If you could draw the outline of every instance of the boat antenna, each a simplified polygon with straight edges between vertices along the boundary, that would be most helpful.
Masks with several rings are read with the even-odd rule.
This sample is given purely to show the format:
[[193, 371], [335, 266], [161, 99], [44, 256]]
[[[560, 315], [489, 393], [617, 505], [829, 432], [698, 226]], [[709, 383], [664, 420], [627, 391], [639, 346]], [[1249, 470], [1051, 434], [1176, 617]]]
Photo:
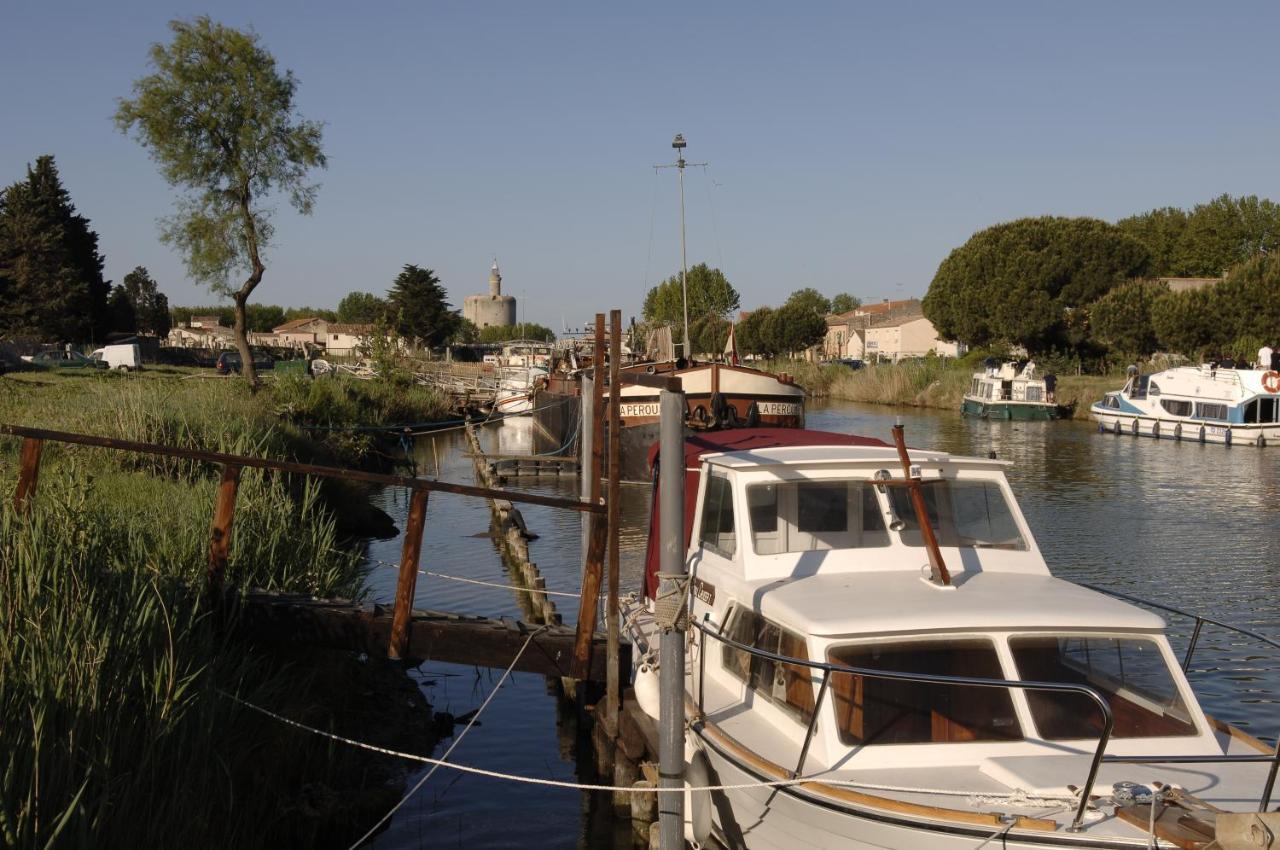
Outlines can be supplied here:
[[904, 428], [899, 417], [892, 430], [897, 452], [907, 478], [909, 490], [915, 514], [929, 558], [931, 572], [930, 581], [941, 586], [950, 586], [952, 583], [950, 574], [943, 560], [932, 524], [929, 519], [922, 486], [920, 469], [911, 465], [904, 437]]
[[678, 173], [680, 204], [681, 256], [682, 267], [681, 278], [683, 313], [683, 337], [682, 352], [685, 359], [691, 360], [691, 343], [689, 331], [687, 287], [687, 263], [685, 217], [685, 207], [683, 173], [686, 166], [705, 167], [710, 163], [687, 163], [683, 156], [683, 151], [687, 144], [682, 134], [677, 133], [671, 145], [677, 152], [677, 163], [656, 165], [655, 168], [676, 168]]

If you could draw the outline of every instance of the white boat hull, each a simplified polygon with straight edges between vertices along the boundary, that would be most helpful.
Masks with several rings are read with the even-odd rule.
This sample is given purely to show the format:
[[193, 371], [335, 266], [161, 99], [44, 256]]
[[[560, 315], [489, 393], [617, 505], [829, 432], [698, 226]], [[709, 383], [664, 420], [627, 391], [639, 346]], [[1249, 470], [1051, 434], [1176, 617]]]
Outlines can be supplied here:
[[1099, 430], [1104, 432], [1189, 442], [1195, 442], [1230, 445], [1273, 446], [1280, 445], [1280, 424], [1264, 424], [1214, 423], [1145, 416], [1122, 412], [1102, 411], [1095, 407], [1091, 411], [1091, 418], [1099, 424]]

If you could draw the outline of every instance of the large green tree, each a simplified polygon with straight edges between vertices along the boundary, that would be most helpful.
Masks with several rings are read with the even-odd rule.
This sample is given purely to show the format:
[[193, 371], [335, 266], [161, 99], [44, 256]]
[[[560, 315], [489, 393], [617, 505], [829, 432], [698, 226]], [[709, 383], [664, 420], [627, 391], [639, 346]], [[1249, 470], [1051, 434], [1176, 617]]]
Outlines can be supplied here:
[[0, 330], [58, 341], [95, 341], [104, 335], [109, 320], [107, 301], [111, 285], [103, 278], [103, 260], [98, 251], [98, 235], [90, 229], [88, 219], [78, 214], [60, 178], [53, 156], [39, 156], [34, 166], [28, 166], [26, 178], [0, 192]]
[[839, 293], [832, 297], [830, 311], [837, 314], [850, 312], [861, 306], [861, 300], [849, 293]]
[[787, 305], [793, 305], [805, 310], [824, 316], [832, 312], [831, 300], [812, 287], [805, 287], [791, 293], [786, 302]]
[[1146, 245], [1151, 255], [1149, 273], [1155, 276], [1193, 276], [1218, 277], [1233, 267], [1261, 253], [1280, 251], [1280, 206], [1270, 200], [1253, 196], [1235, 197], [1225, 194], [1206, 203], [1198, 204], [1189, 211], [1168, 207], [1151, 211], [1120, 220], [1117, 226]]
[[1095, 339], [1117, 354], [1148, 356], [1157, 350], [1158, 342], [1152, 318], [1152, 308], [1157, 299], [1169, 291], [1167, 286], [1152, 281], [1132, 280], [1118, 285], [1091, 306], [1091, 318]]
[[171, 324], [167, 297], [158, 290], [158, 286], [145, 267], [138, 266], [123, 278], [122, 286], [129, 300], [134, 313], [137, 332], [162, 338], [170, 332]]
[[771, 328], [775, 311], [768, 307], [761, 307], [750, 312], [737, 326], [735, 335], [738, 348], [741, 353], [767, 357], [773, 356], [777, 351], [775, 347]]
[[387, 304], [385, 300], [371, 293], [354, 291], [347, 294], [339, 303], [337, 309], [337, 322], [353, 324], [373, 324], [385, 315], [387, 308]]
[[941, 264], [922, 303], [925, 315], [932, 321], [941, 338], [960, 340], [970, 345], [1021, 344], [1033, 352], [1077, 348], [1085, 343], [1072, 329], [1080, 311], [1122, 281], [1145, 273], [1150, 255], [1144, 245], [1115, 226], [1096, 219], [1045, 217], [1023, 219], [982, 230], [952, 252]]
[[1162, 348], [1194, 357], [1219, 352], [1230, 335], [1224, 326], [1219, 304], [1211, 288], [1188, 291], [1162, 294], [1151, 306], [1153, 328]]
[[[689, 268], [687, 278], [688, 300], [688, 316], [690, 324], [706, 316], [726, 317], [740, 306], [740, 296], [721, 271], [710, 267], [703, 262]], [[678, 273], [650, 289], [645, 298], [643, 312], [644, 321], [654, 323], [669, 323], [682, 328], [684, 317], [681, 277]]]
[[[256, 385], [257, 379], [247, 339], [246, 304], [265, 274], [264, 250], [273, 242], [270, 198], [283, 194], [301, 214], [312, 211], [317, 187], [307, 182], [308, 172], [327, 163], [321, 148], [321, 124], [300, 118], [293, 103], [298, 83], [290, 70], [282, 72], [255, 33], [238, 31], [202, 16], [190, 21], [172, 21], [172, 43], [152, 45], [149, 53], [153, 72], [135, 81], [132, 98], [120, 100], [115, 118], [122, 132], [135, 131], [170, 184], [184, 191], [176, 213], [164, 223], [163, 238], [183, 252], [190, 276], [233, 298], [235, 313], [234, 329], [244, 376]], [[230, 278], [239, 271], [245, 275], [237, 287]]]
[[432, 270], [407, 263], [396, 279], [388, 295], [388, 310], [394, 329], [402, 336], [428, 348], [438, 347], [453, 337], [461, 321], [460, 315], [452, 309], [447, 301], [447, 294]]
[[824, 338], [827, 328], [823, 312], [814, 311], [812, 304], [789, 301], [774, 312], [771, 320], [766, 326], [770, 339], [772, 351], [776, 353], [793, 353], [803, 351], [818, 343]]
[[108, 300], [108, 318], [107, 327], [109, 332], [133, 334], [138, 332], [138, 321], [134, 305], [126, 289], [122, 286], [116, 286], [112, 290]]

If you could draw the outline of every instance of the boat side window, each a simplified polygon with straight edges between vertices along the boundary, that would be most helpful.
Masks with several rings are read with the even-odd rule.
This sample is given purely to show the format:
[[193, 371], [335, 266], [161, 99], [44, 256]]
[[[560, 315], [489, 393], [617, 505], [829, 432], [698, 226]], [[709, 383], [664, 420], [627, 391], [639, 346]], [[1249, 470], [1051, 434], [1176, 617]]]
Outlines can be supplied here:
[[[940, 545], [1024, 551], [1027, 547], [1001, 489], [995, 481], [969, 480], [950, 480], [922, 485], [926, 510]], [[905, 524], [900, 536], [907, 546], [924, 546], [908, 487], [889, 488], [894, 511]]]
[[879, 547], [888, 546], [890, 542], [881, 510], [870, 485], [861, 480], [803, 480], [751, 485], [747, 489], [753, 547], [757, 555], [838, 549]]
[[1201, 402], [1197, 404], [1197, 418], [1220, 420], [1227, 420], [1227, 406], [1223, 404]]
[[1159, 396], [1161, 392], [1159, 385], [1155, 381], [1151, 381], [1148, 386], [1148, 395], [1153, 396]]
[[732, 558], [736, 551], [736, 540], [732, 493], [732, 489], [727, 477], [721, 474], [713, 473], [708, 476], [702, 512], [700, 543], [704, 546], [727, 558]]
[[[814, 695], [810, 669], [799, 665], [782, 663], [722, 644], [722, 662], [724, 667], [757, 694], [782, 708], [804, 723], [808, 723], [814, 711]], [[726, 635], [737, 642], [782, 656], [807, 661], [808, 657], [804, 639], [791, 631], [784, 629], [753, 611], [736, 605], [729, 615]]]
[[1280, 421], [1280, 399], [1269, 397], [1259, 397], [1245, 404], [1243, 422], [1248, 423], [1257, 423], [1266, 424]]
[[978, 378], [974, 378], [972, 382], [970, 394], [976, 397], [979, 395], [981, 387], [981, 382]]
[[[1022, 734], [1008, 689], [1001, 688], [900, 681], [836, 672], [830, 680], [837, 726], [842, 743], [853, 745], [940, 743], [1021, 740]], [[1005, 678], [992, 642], [979, 639], [959, 639], [845, 646], [832, 649], [828, 656], [832, 663], [883, 671], [999, 679]]]
[[[1155, 642], [1147, 639], [1049, 635], [1011, 638], [1010, 645], [1019, 675], [1022, 679], [1082, 684], [1095, 688], [1108, 703], [1114, 715], [1114, 738], [1169, 737], [1197, 734], [1166, 661]], [[1102, 731], [1102, 717], [1094, 702], [1085, 695], [1027, 690], [1027, 699], [1037, 728], [1043, 739], [1054, 740], [1096, 738]]]
[[1160, 403], [1163, 409], [1170, 414], [1177, 416], [1188, 416], [1192, 415], [1193, 405], [1191, 401], [1162, 398]]

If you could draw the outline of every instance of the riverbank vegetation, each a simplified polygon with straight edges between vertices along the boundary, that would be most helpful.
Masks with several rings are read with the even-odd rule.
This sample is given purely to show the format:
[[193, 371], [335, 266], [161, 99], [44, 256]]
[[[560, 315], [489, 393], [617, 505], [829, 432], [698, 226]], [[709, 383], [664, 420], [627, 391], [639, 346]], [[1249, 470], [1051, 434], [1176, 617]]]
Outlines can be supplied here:
[[[0, 709], [0, 847], [75, 846], [346, 846], [395, 801], [401, 768], [391, 760], [336, 748], [247, 709], [233, 696], [322, 728], [353, 731], [402, 749], [426, 752], [429, 717], [420, 693], [391, 665], [335, 652], [262, 652], [235, 638], [235, 616], [215, 618], [201, 598], [219, 470], [208, 464], [46, 442], [36, 496], [27, 517], [14, 512], [18, 439], [3, 437], [0, 444]], [[342, 444], [315, 439], [296, 424], [308, 416], [344, 422], [355, 416], [423, 416], [427, 410], [391, 398], [398, 392], [357, 381], [277, 382], [254, 394], [243, 379], [185, 380], [143, 375], [24, 373], [0, 377], [0, 422], [273, 458], [328, 462], [344, 451]], [[312, 481], [246, 469], [241, 480], [226, 577], [229, 584], [324, 596], [358, 597], [362, 583], [360, 542], [342, 533], [337, 514], [344, 501], [365, 500], [356, 490], [329, 491]]]
[[[813, 397], [867, 403], [959, 410], [963, 396], [969, 388], [974, 372], [979, 370], [986, 353], [982, 352], [962, 358], [946, 360], [935, 357], [913, 359], [894, 364], [875, 364], [856, 370], [838, 363], [824, 364], [789, 360], [767, 361], [762, 367], [774, 372], [787, 372]], [[1056, 393], [1058, 404], [1078, 419], [1087, 419], [1089, 405], [1123, 383], [1123, 375], [1066, 375], [1059, 375]]]

